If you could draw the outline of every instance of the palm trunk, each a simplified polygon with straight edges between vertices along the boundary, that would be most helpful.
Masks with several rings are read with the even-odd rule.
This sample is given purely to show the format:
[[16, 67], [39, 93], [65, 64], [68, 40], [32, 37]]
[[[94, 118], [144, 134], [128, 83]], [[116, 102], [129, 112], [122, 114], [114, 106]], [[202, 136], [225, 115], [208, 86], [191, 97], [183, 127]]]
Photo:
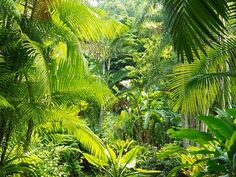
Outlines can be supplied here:
[[23, 14], [25, 18], [27, 16], [28, 8], [28, 0], [25, 0], [24, 10]]
[[[28, 126], [27, 130], [26, 137], [24, 145], [24, 152], [27, 152], [29, 147], [31, 138], [33, 131], [34, 124], [33, 119], [31, 116], [28, 122]], [[32, 86], [28, 78], [28, 76], [29, 75], [25, 74], [26, 84], [27, 84], [29, 97], [30, 103], [34, 103], [34, 99], [33, 95]]]
[[33, 133], [34, 123], [32, 118], [30, 118], [28, 122], [28, 127], [27, 131], [26, 138], [24, 146], [24, 152], [26, 153], [28, 151], [29, 147], [32, 134]]
[[99, 120], [99, 126], [100, 130], [102, 130], [103, 122], [103, 109], [102, 105], [100, 109]]
[[[187, 114], [183, 114], [182, 117], [182, 121], [181, 119], [182, 125], [182, 127], [185, 128], [189, 128], [189, 118]], [[183, 147], [186, 148], [188, 147], [190, 142], [189, 141], [188, 139], [183, 139]]]
[[33, 3], [33, 5], [31, 14], [30, 19], [32, 20], [34, 17], [36, 9], [37, 5], [36, 7], [37, 3], [37, 0], [34, 0]]
[[4, 163], [8, 147], [8, 144], [10, 139], [10, 135], [12, 130], [12, 124], [13, 126], [12, 121], [13, 120], [9, 120], [8, 124], [8, 128], [6, 133], [5, 134], [4, 138], [3, 139], [2, 148], [2, 152], [0, 161], [0, 165]]

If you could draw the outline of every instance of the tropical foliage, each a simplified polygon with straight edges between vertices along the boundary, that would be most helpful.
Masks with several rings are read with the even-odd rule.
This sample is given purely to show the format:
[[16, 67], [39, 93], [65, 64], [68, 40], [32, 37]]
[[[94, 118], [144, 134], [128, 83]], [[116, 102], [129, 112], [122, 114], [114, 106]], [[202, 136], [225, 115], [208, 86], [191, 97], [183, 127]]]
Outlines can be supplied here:
[[235, 144], [236, 128], [235, 121], [236, 115], [235, 106], [236, 87], [235, 82], [236, 58], [235, 15], [236, 3], [231, 0], [200, 0], [196, 1], [188, 0], [41, 0], [0, 0], [0, 177], [32, 176], [41, 177], [110, 176], [114, 177], [131, 176], [225, 176], [232, 177], [236, 175], [236, 159]]

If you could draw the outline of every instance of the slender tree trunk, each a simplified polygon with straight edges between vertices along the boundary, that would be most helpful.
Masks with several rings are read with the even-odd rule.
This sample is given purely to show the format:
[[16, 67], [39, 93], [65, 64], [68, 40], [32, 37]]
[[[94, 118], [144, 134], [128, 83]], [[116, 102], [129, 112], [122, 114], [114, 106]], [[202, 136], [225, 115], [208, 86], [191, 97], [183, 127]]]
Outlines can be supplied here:
[[[182, 123], [182, 127], [185, 128], [189, 128], [189, 118], [187, 114], [182, 114], [182, 121], [181, 119]], [[183, 147], [186, 148], [189, 146], [189, 140], [188, 139], [184, 139], [183, 142]]]
[[34, 123], [32, 118], [30, 118], [28, 122], [28, 127], [27, 131], [26, 138], [24, 146], [24, 152], [26, 153], [28, 151], [29, 147], [32, 134], [33, 133]]
[[8, 128], [3, 140], [2, 147], [2, 152], [0, 161], [0, 165], [4, 163], [7, 151], [8, 145], [10, 139], [10, 135], [12, 130], [12, 120], [9, 120], [8, 124]]
[[37, 3], [37, 0], [34, 0], [33, 3], [32, 11], [31, 14], [30, 19], [31, 21], [34, 17], [36, 9], [37, 5], [36, 7]]
[[0, 112], [0, 148], [2, 146], [4, 137], [5, 136], [6, 128], [6, 120], [2, 114], [3, 114], [1, 109]]
[[23, 14], [25, 18], [26, 17], [28, 12], [28, 0], [25, 0], [24, 10]]
[[[28, 126], [26, 136], [24, 147], [24, 152], [27, 152], [29, 147], [31, 138], [33, 132], [34, 124], [33, 119], [31, 116], [28, 122]], [[26, 83], [28, 88], [29, 100], [30, 103], [34, 103], [35, 100], [34, 99], [33, 95], [32, 86], [28, 78], [28, 76], [29, 75], [25, 74]]]
[[99, 121], [99, 126], [100, 130], [102, 130], [103, 122], [103, 106], [100, 107]]
[[[206, 124], [202, 122], [200, 124], [200, 131], [205, 132], [207, 132], [208, 128]], [[207, 111], [204, 112], [204, 115], [208, 116], [209, 114], [209, 108], [205, 110]]]

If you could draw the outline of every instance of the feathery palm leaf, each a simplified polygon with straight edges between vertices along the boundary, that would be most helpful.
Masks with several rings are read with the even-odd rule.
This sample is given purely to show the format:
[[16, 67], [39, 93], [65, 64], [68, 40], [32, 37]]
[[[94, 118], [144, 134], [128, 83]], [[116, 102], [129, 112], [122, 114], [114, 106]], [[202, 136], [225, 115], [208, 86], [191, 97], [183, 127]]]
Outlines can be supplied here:
[[47, 126], [47, 129], [52, 128], [55, 124], [56, 123], [60, 123], [57, 125], [61, 126], [67, 130], [70, 134], [74, 135], [77, 140], [85, 147], [89, 149], [91, 153], [97, 157], [104, 159], [106, 159], [105, 152], [105, 146], [99, 137], [92, 132], [89, 128], [82, 123], [78, 116], [78, 110], [74, 108], [65, 108], [61, 107], [54, 110], [49, 110], [48, 113], [48, 120], [53, 122], [52, 123], [51, 125], [49, 121], [47, 124], [42, 124], [41, 127]]
[[167, 21], [169, 30], [174, 42], [174, 47], [182, 61], [184, 61], [185, 56], [189, 62], [194, 62], [194, 54], [199, 58], [199, 53], [198, 48], [202, 52], [206, 54], [206, 52], [203, 46], [206, 44], [211, 46], [212, 41], [217, 42], [219, 37], [223, 35], [226, 28], [222, 20], [228, 20], [228, 5], [226, 0], [213, 1], [209, 0], [200, 0], [196, 1], [188, 0], [165, 0], [164, 3], [165, 10], [167, 17]]
[[9, 108], [14, 109], [14, 107], [8, 102], [6, 98], [0, 95], [0, 108]]
[[54, 103], [62, 103], [68, 99], [67, 101], [75, 101], [79, 99], [92, 99], [100, 104], [106, 104], [108, 100], [111, 101], [114, 97], [111, 92], [105, 84], [98, 78], [93, 77], [89, 72], [84, 58], [78, 49], [78, 45], [73, 46], [69, 46], [67, 50], [71, 51], [70, 52], [68, 57], [59, 61], [59, 63], [55, 63], [54, 67], [50, 73], [50, 77], [52, 97]]
[[107, 18], [106, 14], [102, 11], [95, 8], [89, 7], [75, 0], [56, 0], [51, 3], [51, 13], [53, 21], [61, 27], [68, 33], [72, 33], [81, 40], [95, 40], [95, 41], [104, 37], [110, 38], [115, 36], [127, 28], [122, 24]]
[[228, 76], [235, 77], [235, 67], [234, 60], [236, 49], [236, 42], [235, 38], [231, 38], [221, 43], [223, 44], [214, 47], [217, 49], [208, 49], [208, 57], [205, 57], [203, 53], [201, 56], [202, 59], [200, 61], [196, 61], [191, 64], [183, 64], [179, 65], [174, 68], [173, 78], [171, 79], [170, 86], [170, 91], [173, 91], [171, 98], [173, 106], [177, 109], [181, 108], [182, 112], [189, 113], [202, 113], [212, 106], [216, 99], [220, 94], [222, 90], [222, 85], [227, 86], [228, 92], [232, 86], [235, 85], [234, 82], [235, 78], [228, 78]]

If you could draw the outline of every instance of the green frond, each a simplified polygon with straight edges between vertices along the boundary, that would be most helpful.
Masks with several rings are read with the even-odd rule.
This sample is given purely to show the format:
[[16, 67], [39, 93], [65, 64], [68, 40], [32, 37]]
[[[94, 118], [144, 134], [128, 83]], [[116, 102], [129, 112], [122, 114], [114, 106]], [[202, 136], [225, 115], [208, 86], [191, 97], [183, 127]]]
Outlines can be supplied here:
[[93, 133], [91, 129], [90, 129], [86, 126], [81, 121], [77, 115], [78, 114], [78, 110], [74, 108], [75, 109], [67, 108], [61, 108], [62, 109], [58, 108], [55, 110], [50, 110], [48, 114], [48, 121], [52, 121], [52, 125], [55, 123], [59, 123], [59, 126], [61, 126], [64, 128], [71, 134], [86, 148], [95, 156], [102, 159], [107, 159], [107, 158], [105, 154], [106, 150], [105, 146], [99, 137]]
[[6, 98], [0, 95], [0, 108], [7, 108], [14, 109], [14, 107], [8, 102]]
[[31, 103], [24, 101], [20, 103], [17, 107], [17, 108], [20, 112], [23, 118], [25, 118], [25, 120], [29, 120], [31, 118], [36, 122], [34, 123], [42, 122], [45, 116], [44, 110], [46, 109], [46, 106], [38, 103]]
[[229, 0], [228, 5], [229, 3], [229, 14], [230, 20], [234, 21], [232, 23], [233, 27], [234, 26], [236, 22], [235, 20], [236, 18], [236, 2], [233, 0]]
[[19, 20], [20, 14], [18, 10], [16, 4], [17, 6], [17, 1], [13, 0], [0, 0], [0, 16], [6, 17], [8, 16], [16, 18], [18, 20]]
[[194, 61], [192, 64], [183, 64], [177, 65], [174, 69], [172, 76], [171, 74], [172, 79], [170, 81], [169, 90], [173, 91], [171, 95], [171, 104], [176, 110], [181, 109], [185, 113], [203, 113], [213, 105], [213, 104], [222, 93], [222, 84], [224, 84], [225, 89], [229, 91], [231, 90], [233, 95], [233, 89], [229, 89], [234, 86], [233, 78], [227, 78], [230, 77], [235, 77], [235, 68], [234, 59], [236, 52], [236, 41], [234, 37], [231, 37], [224, 41], [219, 45], [214, 46], [215, 49], [208, 49], [207, 52], [208, 56], [206, 56], [202, 53], [199, 55], [202, 59]]
[[54, 67], [50, 73], [50, 77], [52, 97], [54, 103], [59, 104], [64, 103], [67, 101], [71, 102], [75, 102], [81, 99], [91, 99], [102, 105], [106, 105], [110, 101], [114, 100], [114, 96], [105, 83], [101, 79], [94, 77], [89, 73], [87, 64], [84, 58], [78, 49], [79, 48], [75, 48], [77, 45], [73, 46], [68, 46], [67, 50], [69, 54], [67, 58], [59, 60], [59, 63], [55, 63]]
[[27, 176], [32, 177], [37, 177], [36, 171], [32, 165], [27, 163], [20, 163], [16, 164], [12, 164], [5, 166], [1, 167], [0, 165], [0, 175], [3, 176], [7, 176], [17, 174], [27, 174]]
[[40, 83], [37, 88], [39, 89], [43, 97], [44, 96], [47, 94], [50, 95], [49, 75], [48, 70], [47, 63], [45, 60], [43, 52], [39, 43], [36, 42], [29, 39], [29, 37], [23, 34], [22, 37], [23, 48], [25, 49], [30, 59], [28, 63], [28, 68], [31, 67], [35, 68], [35, 76], [36, 74], [35, 82], [36, 82]]
[[21, 162], [24, 161], [24, 157], [19, 157], [15, 156], [15, 157], [7, 159], [4, 163], [0, 165], [0, 176], [11, 176], [17, 174], [27, 174], [27, 176], [32, 177], [37, 177], [38, 175], [36, 173], [36, 169], [34, 165], [29, 163]]
[[126, 27], [120, 23], [110, 19], [107, 21], [107, 17], [104, 12], [98, 9], [91, 7], [89, 7], [75, 0], [55, 0], [51, 5], [52, 20], [57, 24], [64, 29], [66, 33], [72, 34], [81, 40], [88, 41], [86, 40], [91, 40], [95, 41], [104, 37], [113, 37], [121, 32], [125, 31]]
[[196, 1], [188, 0], [168, 0], [164, 2], [165, 11], [167, 16], [168, 29], [170, 29], [170, 33], [173, 39], [174, 47], [182, 61], [186, 59], [190, 62], [194, 62], [194, 54], [199, 58], [199, 53], [198, 48], [205, 54], [204, 44], [211, 46], [212, 42], [213, 41], [217, 42], [219, 36], [223, 35], [226, 28], [222, 20], [228, 20], [228, 5], [226, 0], [211, 1], [207, 0], [200, 0]]

